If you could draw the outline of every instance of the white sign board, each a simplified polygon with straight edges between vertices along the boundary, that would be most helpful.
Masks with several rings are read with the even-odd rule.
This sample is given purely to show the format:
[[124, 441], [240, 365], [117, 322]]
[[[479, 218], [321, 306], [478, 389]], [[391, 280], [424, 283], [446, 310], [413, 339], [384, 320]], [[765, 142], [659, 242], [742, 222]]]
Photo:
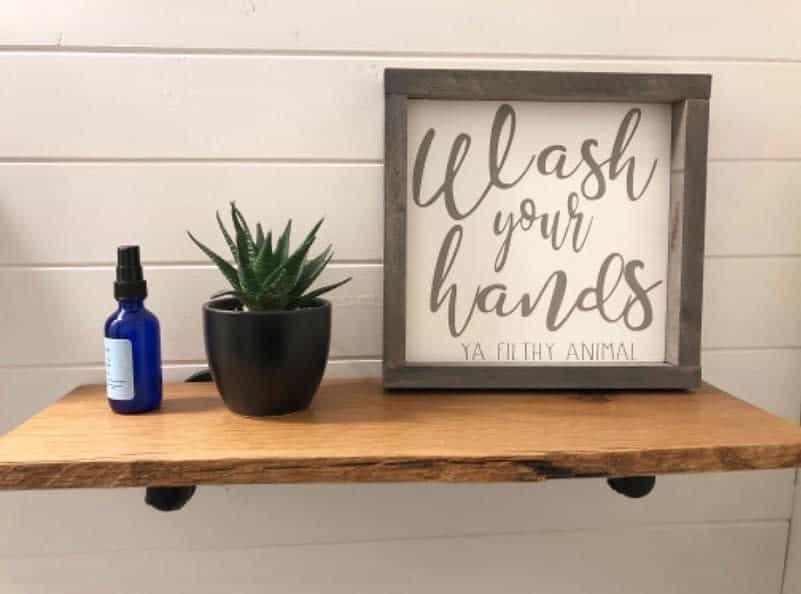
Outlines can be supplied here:
[[662, 103], [499, 101], [409, 99], [407, 109], [406, 297], [405, 348], [407, 362], [482, 365], [535, 365], [552, 363], [594, 365], [665, 361], [670, 183], [671, 105]]

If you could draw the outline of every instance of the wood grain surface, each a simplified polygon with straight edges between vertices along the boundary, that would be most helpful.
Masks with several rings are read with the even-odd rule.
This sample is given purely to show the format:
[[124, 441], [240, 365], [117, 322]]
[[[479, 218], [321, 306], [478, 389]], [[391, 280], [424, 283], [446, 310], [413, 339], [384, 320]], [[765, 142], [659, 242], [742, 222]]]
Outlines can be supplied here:
[[310, 410], [282, 417], [244, 418], [225, 410], [213, 384], [166, 384], [164, 405], [159, 412], [136, 416], [117, 416], [109, 410], [102, 385], [79, 388], [0, 439], [0, 489], [19, 489], [199, 484], [329, 482], [436, 481], [461, 482], [530, 481], [558, 478], [781, 468], [801, 465], [801, 429], [706, 384], [694, 392], [557, 393], [382, 392], [379, 380], [343, 380], [324, 383]]

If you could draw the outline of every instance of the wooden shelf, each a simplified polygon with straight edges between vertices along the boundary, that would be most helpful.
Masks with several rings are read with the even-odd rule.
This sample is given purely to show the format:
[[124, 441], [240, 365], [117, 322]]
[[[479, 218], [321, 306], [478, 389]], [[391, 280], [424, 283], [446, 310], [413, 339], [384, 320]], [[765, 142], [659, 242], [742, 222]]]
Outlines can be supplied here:
[[102, 386], [80, 387], [0, 439], [0, 489], [310, 482], [440, 481], [524, 481], [587, 476], [619, 476], [792, 467], [801, 464], [801, 429], [707, 385], [694, 392], [562, 393], [384, 393], [376, 380], [326, 382], [309, 410], [289, 416], [258, 419], [240, 417], [226, 411], [212, 384], [173, 384], [165, 386], [164, 406], [160, 412], [136, 416], [118, 416], [109, 411]]

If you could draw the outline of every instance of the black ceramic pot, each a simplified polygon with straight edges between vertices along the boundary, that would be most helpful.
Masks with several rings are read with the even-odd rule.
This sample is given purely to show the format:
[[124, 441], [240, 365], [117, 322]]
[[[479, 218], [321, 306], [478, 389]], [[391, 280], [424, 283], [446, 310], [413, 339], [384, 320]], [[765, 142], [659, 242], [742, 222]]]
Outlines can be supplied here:
[[237, 299], [222, 299], [207, 302], [203, 307], [205, 347], [214, 381], [227, 407], [235, 413], [251, 416], [280, 415], [307, 408], [318, 388], [326, 366], [330, 343], [331, 303], [325, 300], [318, 300], [316, 306], [287, 311], [243, 312]]

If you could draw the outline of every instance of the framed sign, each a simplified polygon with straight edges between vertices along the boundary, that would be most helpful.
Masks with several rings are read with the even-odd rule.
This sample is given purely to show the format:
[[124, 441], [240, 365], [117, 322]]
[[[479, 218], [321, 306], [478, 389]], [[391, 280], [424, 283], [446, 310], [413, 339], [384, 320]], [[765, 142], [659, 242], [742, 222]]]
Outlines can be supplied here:
[[385, 181], [384, 383], [387, 388], [692, 388], [699, 383], [708, 113], [711, 81], [709, 75], [499, 71], [394, 70], [385, 71], [386, 128]]

